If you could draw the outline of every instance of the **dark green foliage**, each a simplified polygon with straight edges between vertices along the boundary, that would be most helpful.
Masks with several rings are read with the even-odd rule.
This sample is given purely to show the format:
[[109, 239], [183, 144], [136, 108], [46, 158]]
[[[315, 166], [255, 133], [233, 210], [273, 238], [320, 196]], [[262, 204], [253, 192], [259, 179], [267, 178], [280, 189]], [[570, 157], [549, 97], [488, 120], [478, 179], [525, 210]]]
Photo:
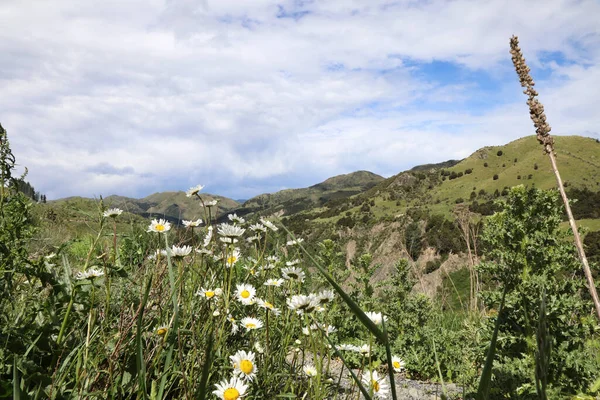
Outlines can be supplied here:
[[582, 219], [587, 218], [592, 219], [596, 219], [600, 218], [600, 192], [593, 192], [586, 188], [581, 189], [573, 188], [568, 191], [567, 195], [571, 202], [571, 208], [575, 219]]
[[538, 170], [538, 168], [539, 168], [537, 163], [535, 163], [534, 166], [534, 170]]
[[469, 211], [477, 213], [486, 216], [492, 215], [492, 214], [500, 209], [497, 203], [491, 200], [483, 203], [479, 203], [475, 200], [469, 207]]
[[465, 175], [470, 174], [474, 171], [470, 168], [468, 170], [467, 168], [464, 172]]
[[590, 232], [585, 236], [584, 243], [586, 255], [589, 261], [596, 263], [600, 263], [600, 231], [593, 231], [595, 232]]
[[466, 250], [459, 230], [453, 221], [448, 221], [443, 215], [436, 214], [429, 217], [425, 228], [425, 241], [427, 246], [435, 248], [442, 255], [446, 255], [450, 253], [457, 253]]
[[408, 254], [414, 259], [418, 258], [419, 254], [421, 253], [422, 247], [422, 232], [420, 224], [416, 220], [406, 226], [405, 233], [405, 244]]
[[493, 180], [497, 180], [499, 178], [498, 175], [499, 174], [494, 174], [493, 176]]
[[464, 199], [462, 198], [457, 198], [456, 200], [455, 198], [455, 203], [458, 204], [464, 203]]
[[517, 175], [517, 180], [520, 180], [521, 179], [521, 175]]
[[470, 200], [472, 201], [476, 199], [477, 197], [477, 193], [474, 191], [472, 191], [470, 195]]
[[536, 333], [540, 316], [539, 311], [540, 295], [545, 287], [547, 295], [546, 305], [547, 309], [546, 322], [554, 351], [548, 369], [548, 385], [554, 394], [561, 397], [584, 390], [588, 387], [600, 365], [594, 365], [594, 360], [586, 356], [586, 338], [590, 337], [596, 323], [590, 316], [590, 301], [581, 294], [586, 293], [583, 279], [580, 275], [580, 265], [571, 239], [559, 227], [562, 215], [562, 208], [557, 194], [554, 190], [546, 192], [519, 186], [511, 189], [505, 203], [504, 210], [489, 217], [481, 238], [486, 246], [489, 262], [481, 264], [480, 268], [484, 281], [488, 283], [488, 290], [481, 294], [487, 308], [497, 307], [501, 296], [502, 288], [507, 288], [506, 311], [502, 316], [497, 353], [497, 365], [494, 371], [493, 398], [515, 397], [522, 398], [537, 398], [533, 373], [535, 369]]
[[502, 156], [503, 154], [503, 153], [500, 149], [497, 153], [497, 156]]
[[339, 227], [344, 227], [353, 228], [355, 224], [355, 220], [350, 216], [344, 216], [337, 221], [336, 224]]
[[451, 180], [455, 179], [459, 176], [458, 175], [455, 171], [452, 171], [449, 176], [448, 179]]
[[484, 164], [484, 167], [488, 168], [486, 167], [488, 167], [488, 163], [486, 161]]

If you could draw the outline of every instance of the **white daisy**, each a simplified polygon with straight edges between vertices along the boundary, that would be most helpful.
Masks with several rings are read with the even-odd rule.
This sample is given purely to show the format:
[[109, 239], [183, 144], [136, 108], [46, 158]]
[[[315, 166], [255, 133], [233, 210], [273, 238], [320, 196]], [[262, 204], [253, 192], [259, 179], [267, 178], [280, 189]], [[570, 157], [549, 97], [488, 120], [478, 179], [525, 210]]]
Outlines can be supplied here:
[[192, 187], [186, 191], [186, 195], [187, 197], [191, 197], [199, 193], [204, 187], [203, 185], [198, 185], [194, 187]]
[[235, 238], [241, 236], [245, 231], [245, 229], [241, 228], [241, 227], [224, 223], [220, 224], [218, 228], [218, 232], [221, 236], [229, 238]]
[[233, 365], [235, 375], [243, 379], [251, 381], [256, 377], [257, 369], [255, 362], [255, 353], [251, 352], [247, 352], [243, 350], [239, 350], [233, 355], [229, 357]]
[[397, 356], [393, 356], [392, 359], [392, 366], [395, 372], [401, 372], [405, 367], [405, 363], [401, 358]]
[[256, 318], [250, 317], [246, 317], [241, 320], [242, 327], [243, 326], [248, 330], [253, 330], [258, 329], [263, 327], [263, 325], [262, 321], [261, 321]]
[[226, 260], [227, 267], [231, 268], [232, 267], [237, 263], [240, 257], [240, 253], [239, 249], [235, 248], [232, 253], [229, 255], [228, 256]]
[[283, 284], [284, 280], [282, 279], [277, 279], [271, 278], [264, 282], [265, 287], [266, 286], [272, 286], [279, 287]]
[[379, 398], [383, 399], [387, 398], [387, 395], [389, 390], [389, 386], [385, 378], [378, 375], [377, 371], [371, 371], [373, 372], [366, 371], [361, 378], [363, 385], [368, 388], [369, 391], [372, 391], [374, 398]]
[[188, 245], [189, 246], [176, 246], [174, 244], [170, 250], [171, 252], [171, 256], [175, 258], [180, 259], [190, 254], [192, 250], [192, 247]]
[[153, 219], [155, 220], [152, 220], [150, 225], [147, 231], [150, 232], [154, 232], [163, 233], [169, 231], [171, 228], [171, 224], [167, 221], [163, 219], [158, 219], [160, 220]]
[[347, 351], [358, 352], [358, 347], [354, 345], [350, 344], [341, 344], [336, 348], [341, 351]]
[[325, 305], [330, 303], [333, 302], [334, 298], [334, 292], [331, 290], [324, 290], [318, 294], [317, 297], [320, 305]]
[[223, 400], [237, 400], [240, 398], [245, 396], [248, 386], [239, 378], [234, 376], [228, 381], [224, 380], [214, 386], [217, 388], [212, 393], [218, 397]]
[[104, 275], [103, 271], [92, 267], [87, 270], [82, 272], [78, 272], [75, 277], [78, 280], [90, 279], [92, 280], [96, 278], [98, 278]]
[[356, 347], [356, 351], [359, 353], [364, 356], [368, 356], [371, 350], [368, 344], [364, 344], [359, 347]]
[[230, 314], [229, 314], [227, 318], [228, 320], [232, 325], [232, 334], [238, 333], [239, 327], [235, 318]]
[[230, 214], [228, 215], [228, 219], [234, 223], [242, 224], [245, 223], [245, 219], [241, 217], [237, 216], [237, 215], [235, 212], [234, 214]]
[[235, 294], [237, 298], [241, 303], [245, 305], [249, 305], [254, 304], [254, 297], [256, 293], [256, 289], [252, 285], [248, 284], [236, 284], [236, 290]]
[[383, 316], [382, 315], [381, 313], [373, 312], [365, 312], [365, 313], [370, 320], [376, 325], [381, 325], [382, 321], [383, 320], [387, 321], [387, 317]]
[[294, 267], [290, 267], [288, 268], [284, 268], [281, 270], [282, 276], [284, 279], [289, 280], [297, 280], [301, 282], [303, 282], [305, 278], [305, 274], [304, 271], [300, 268]]
[[197, 227], [201, 225], [203, 221], [201, 220], [203, 219], [197, 219], [196, 221], [192, 221], [182, 220], [183, 225], [188, 228], [191, 227]]
[[217, 205], [218, 201], [218, 199], [214, 199], [210, 201], [207, 201], [204, 203], [205, 207], [213, 207]]
[[208, 245], [209, 245], [213, 235], [213, 227], [211, 226], [209, 226], [205, 237], [203, 243], [203, 247], [208, 247]]
[[316, 368], [312, 365], [308, 364], [304, 366], [303, 367], [303, 371], [307, 377], [308, 376], [310, 378], [315, 377], [317, 374], [318, 373]]
[[260, 307], [268, 310], [272, 312], [275, 316], [279, 316], [282, 312], [271, 303], [262, 299], [258, 298], [257, 297], [256, 302]]
[[264, 225], [260, 224], [256, 223], [258, 224], [253, 224], [249, 226], [249, 229], [253, 231], [257, 231], [264, 232], [266, 233], [267, 229]]
[[247, 238], [246, 239], [247, 242], [250, 243], [257, 241], [258, 241], [262, 238], [260, 236], [256, 235], [252, 236], [251, 236]]
[[286, 244], [288, 245], [286, 246], [291, 246], [296, 245], [300, 243], [304, 242], [304, 239], [300, 238], [296, 238], [298, 239], [288, 241]]
[[207, 255], [211, 255], [213, 254], [211, 250], [204, 248], [200, 248], [202, 249], [196, 249], [195, 251], [200, 254]]
[[317, 308], [318, 304], [317, 297], [313, 294], [308, 295], [295, 295], [287, 299], [287, 304], [290, 309], [296, 311], [297, 314], [311, 313]]
[[297, 259], [293, 260], [291, 260], [286, 262], [286, 266], [291, 267], [299, 264], [301, 261]]
[[103, 216], [106, 217], [116, 217], [122, 214], [123, 212], [123, 210], [116, 208], [111, 208], [104, 211]]
[[206, 289], [203, 287], [195, 293], [197, 295], [204, 298], [208, 300], [210, 300], [216, 297], [221, 296], [223, 292], [221, 288], [211, 289]]
[[272, 263], [279, 261], [279, 257], [278, 257], [274, 255], [271, 255], [267, 257], [266, 260], [270, 262], [274, 262]]
[[278, 227], [273, 224], [272, 222], [267, 220], [263, 218], [261, 218], [260, 221], [262, 224], [273, 231], [278, 231]]
[[337, 329], [333, 326], [325, 324], [320, 324], [316, 323], [318, 324], [313, 324], [311, 325], [311, 329], [315, 330], [320, 329], [324, 332], [326, 336], [328, 336], [332, 333], [337, 331]]

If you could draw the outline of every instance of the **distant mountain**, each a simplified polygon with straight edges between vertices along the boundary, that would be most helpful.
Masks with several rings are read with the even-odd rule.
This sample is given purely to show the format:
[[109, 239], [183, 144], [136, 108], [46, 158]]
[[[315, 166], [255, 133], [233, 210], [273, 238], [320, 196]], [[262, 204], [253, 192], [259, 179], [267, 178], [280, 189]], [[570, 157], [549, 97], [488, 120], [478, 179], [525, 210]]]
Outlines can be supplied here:
[[295, 214], [299, 212], [321, 206], [333, 200], [344, 199], [363, 192], [383, 181], [384, 178], [376, 174], [366, 171], [356, 171], [356, 172], [332, 177], [318, 184], [306, 188], [292, 189], [288, 189], [269, 194], [262, 194], [248, 200], [240, 207], [235, 210], [238, 214], [246, 214], [258, 212], [262, 214], [283, 213], [283, 215]]
[[[201, 203], [196, 197], [188, 198], [184, 192], [180, 191], [176, 192], [161, 192], [153, 194], [141, 199], [137, 199], [114, 195], [105, 198], [105, 203], [132, 213], [147, 217], [160, 217], [175, 221], [186, 219], [187, 220], [194, 220], [200, 218], [204, 218], [204, 211]], [[217, 215], [225, 213], [239, 206], [239, 203], [234, 200], [221, 196], [201, 193], [201, 198], [205, 201], [218, 200], [217, 209]]]

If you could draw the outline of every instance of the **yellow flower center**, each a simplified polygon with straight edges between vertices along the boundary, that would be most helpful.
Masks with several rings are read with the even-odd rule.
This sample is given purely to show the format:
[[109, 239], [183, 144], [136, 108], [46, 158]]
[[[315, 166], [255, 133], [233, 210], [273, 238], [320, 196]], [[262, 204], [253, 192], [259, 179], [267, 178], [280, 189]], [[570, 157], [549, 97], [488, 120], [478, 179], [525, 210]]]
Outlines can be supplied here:
[[398, 361], [394, 361], [393, 363], [393, 367], [398, 369], [399, 367], [400, 369], [400, 363]]
[[157, 224], [155, 227], [156, 230], [160, 232], [164, 231], [165, 230], [165, 226], [161, 224]]
[[240, 395], [239, 391], [235, 388], [229, 388], [225, 390], [223, 394], [223, 398], [226, 400], [237, 400], [240, 396]]
[[380, 386], [378, 382], [379, 381], [373, 380], [372, 381], [372, 387], [374, 392], [379, 392], [380, 388]]
[[211, 298], [214, 297], [215, 293], [214, 291], [207, 291], [206, 290], [205, 295], [207, 298]]
[[162, 336], [166, 334], [167, 330], [167, 328], [160, 328], [157, 330], [157, 334], [160, 336]]
[[240, 295], [241, 295], [242, 298], [246, 298], [245, 299], [250, 297], [250, 292], [247, 290], [243, 290]]
[[252, 372], [254, 369], [254, 367], [251, 361], [249, 360], [241, 360], [240, 365], [240, 369], [245, 375], [252, 373]]
[[234, 256], [230, 256], [229, 258], [228, 256], [227, 263], [230, 264], [234, 264], [237, 260], [238, 259]]
[[266, 308], [273, 309], [274, 307], [274, 305], [266, 301], [264, 303]]
[[256, 324], [252, 323], [247, 323], [245, 326], [247, 327], [245, 328], [252, 329], [256, 328]]

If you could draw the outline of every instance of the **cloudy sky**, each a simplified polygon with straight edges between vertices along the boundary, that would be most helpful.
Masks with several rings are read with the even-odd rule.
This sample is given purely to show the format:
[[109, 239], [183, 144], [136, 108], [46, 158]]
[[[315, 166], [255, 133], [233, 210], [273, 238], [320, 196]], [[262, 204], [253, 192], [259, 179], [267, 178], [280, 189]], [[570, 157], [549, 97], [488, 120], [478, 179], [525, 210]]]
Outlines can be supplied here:
[[334, 175], [365, 169], [388, 177], [415, 165], [465, 157], [482, 146], [501, 144], [535, 132], [507, 50], [511, 34], [518, 35], [554, 134], [600, 137], [600, 0], [395, 1], [303, 0], [85, 0], [0, 0], [0, 122], [7, 131], [19, 164], [29, 168], [29, 181], [50, 199], [74, 195], [93, 196], [115, 194], [142, 197], [158, 191], [183, 190], [198, 184], [206, 185], [205, 191], [240, 199], [266, 192], [315, 184]]

